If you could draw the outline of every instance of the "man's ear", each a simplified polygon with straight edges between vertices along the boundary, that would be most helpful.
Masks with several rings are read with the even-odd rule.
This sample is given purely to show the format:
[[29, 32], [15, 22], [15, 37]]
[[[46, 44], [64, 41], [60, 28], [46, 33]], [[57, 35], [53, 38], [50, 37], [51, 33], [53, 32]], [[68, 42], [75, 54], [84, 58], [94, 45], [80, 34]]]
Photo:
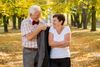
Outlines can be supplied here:
[[32, 13], [30, 13], [30, 16], [32, 16]]

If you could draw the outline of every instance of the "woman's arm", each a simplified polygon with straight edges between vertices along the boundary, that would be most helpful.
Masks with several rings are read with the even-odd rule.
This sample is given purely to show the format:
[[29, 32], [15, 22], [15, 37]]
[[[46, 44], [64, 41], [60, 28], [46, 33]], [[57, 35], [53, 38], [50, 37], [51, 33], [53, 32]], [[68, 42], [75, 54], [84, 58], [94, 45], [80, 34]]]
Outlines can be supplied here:
[[66, 35], [65, 33], [64, 41], [62, 41], [59, 43], [63, 45], [59, 46], [59, 47], [64, 48], [65, 47], [69, 47], [71, 42], [71, 33], [67, 33]]
[[52, 47], [58, 47], [62, 45], [58, 43], [60, 43], [61, 42], [54, 41], [53, 38], [53, 34], [51, 33], [49, 33], [49, 45]]
[[63, 48], [69, 46], [70, 44], [71, 34], [69, 33], [65, 35], [64, 41], [57, 42], [53, 40], [53, 34], [51, 33], [49, 33], [49, 46], [50, 44], [51, 48], [55, 48], [55, 47], [59, 48]]
[[70, 46], [71, 37], [71, 33], [67, 33], [64, 38], [64, 41], [60, 41], [60, 42], [53, 41], [53, 34], [51, 33], [49, 33], [49, 43], [52, 49], [53, 48], [57, 48], [55, 47], [60, 48], [62, 48]]

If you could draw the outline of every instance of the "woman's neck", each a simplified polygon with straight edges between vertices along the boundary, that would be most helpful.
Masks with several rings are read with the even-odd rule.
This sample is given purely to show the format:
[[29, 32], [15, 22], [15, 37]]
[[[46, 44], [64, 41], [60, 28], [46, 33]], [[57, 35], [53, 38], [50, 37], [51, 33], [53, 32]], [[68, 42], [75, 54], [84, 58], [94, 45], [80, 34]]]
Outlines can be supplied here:
[[62, 32], [63, 28], [63, 26], [58, 26], [60, 27], [56, 28], [58, 34], [60, 34]]

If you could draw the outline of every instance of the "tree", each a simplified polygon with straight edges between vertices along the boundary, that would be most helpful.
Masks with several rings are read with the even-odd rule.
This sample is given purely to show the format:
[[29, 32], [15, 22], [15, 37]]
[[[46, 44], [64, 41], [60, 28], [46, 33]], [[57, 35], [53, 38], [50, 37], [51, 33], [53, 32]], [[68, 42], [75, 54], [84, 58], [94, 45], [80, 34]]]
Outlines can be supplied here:
[[91, 27], [91, 31], [96, 31], [96, 7], [95, 9], [96, 5], [96, 0], [92, 0], [92, 9], [91, 7], [92, 13], [92, 20]]
[[[0, 0], [1, 3], [0, 4], [1, 4], [0, 9], [1, 7], [0, 12], [1, 14], [2, 12], [3, 22], [4, 28], [4, 32], [8, 32], [8, 28], [9, 18], [9, 10], [8, 3], [6, 2], [9, 0], [6, 1], [2, 0]], [[7, 9], [7, 7], [8, 7], [8, 8]]]

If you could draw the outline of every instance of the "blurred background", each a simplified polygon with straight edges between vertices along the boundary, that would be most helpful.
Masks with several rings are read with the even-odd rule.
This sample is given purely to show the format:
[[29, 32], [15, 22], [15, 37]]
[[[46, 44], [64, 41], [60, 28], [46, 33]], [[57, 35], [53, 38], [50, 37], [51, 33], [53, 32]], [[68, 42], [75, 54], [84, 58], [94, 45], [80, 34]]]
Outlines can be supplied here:
[[37, 5], [41, 6], [42, 10], [42, 14], [41, 18], [46, 20], [48, 24], [52, 22], [52, 15], [56, 13], [60, 13], [64, 14], [66, 18], [66, 22], [65, 25], [69, 25], [71, 29], [72, 33], [71, 50], [71, 61], [72, 67], [100, 67], [100, 1], [98, 0], [0, 0], [0, 67], [23, 67], [22, 60], [22, 49], [21, 36], [20, 29], [21, 21], [26, 18], [27, 18], [28, 14], [28, 8], [32, 5]]

